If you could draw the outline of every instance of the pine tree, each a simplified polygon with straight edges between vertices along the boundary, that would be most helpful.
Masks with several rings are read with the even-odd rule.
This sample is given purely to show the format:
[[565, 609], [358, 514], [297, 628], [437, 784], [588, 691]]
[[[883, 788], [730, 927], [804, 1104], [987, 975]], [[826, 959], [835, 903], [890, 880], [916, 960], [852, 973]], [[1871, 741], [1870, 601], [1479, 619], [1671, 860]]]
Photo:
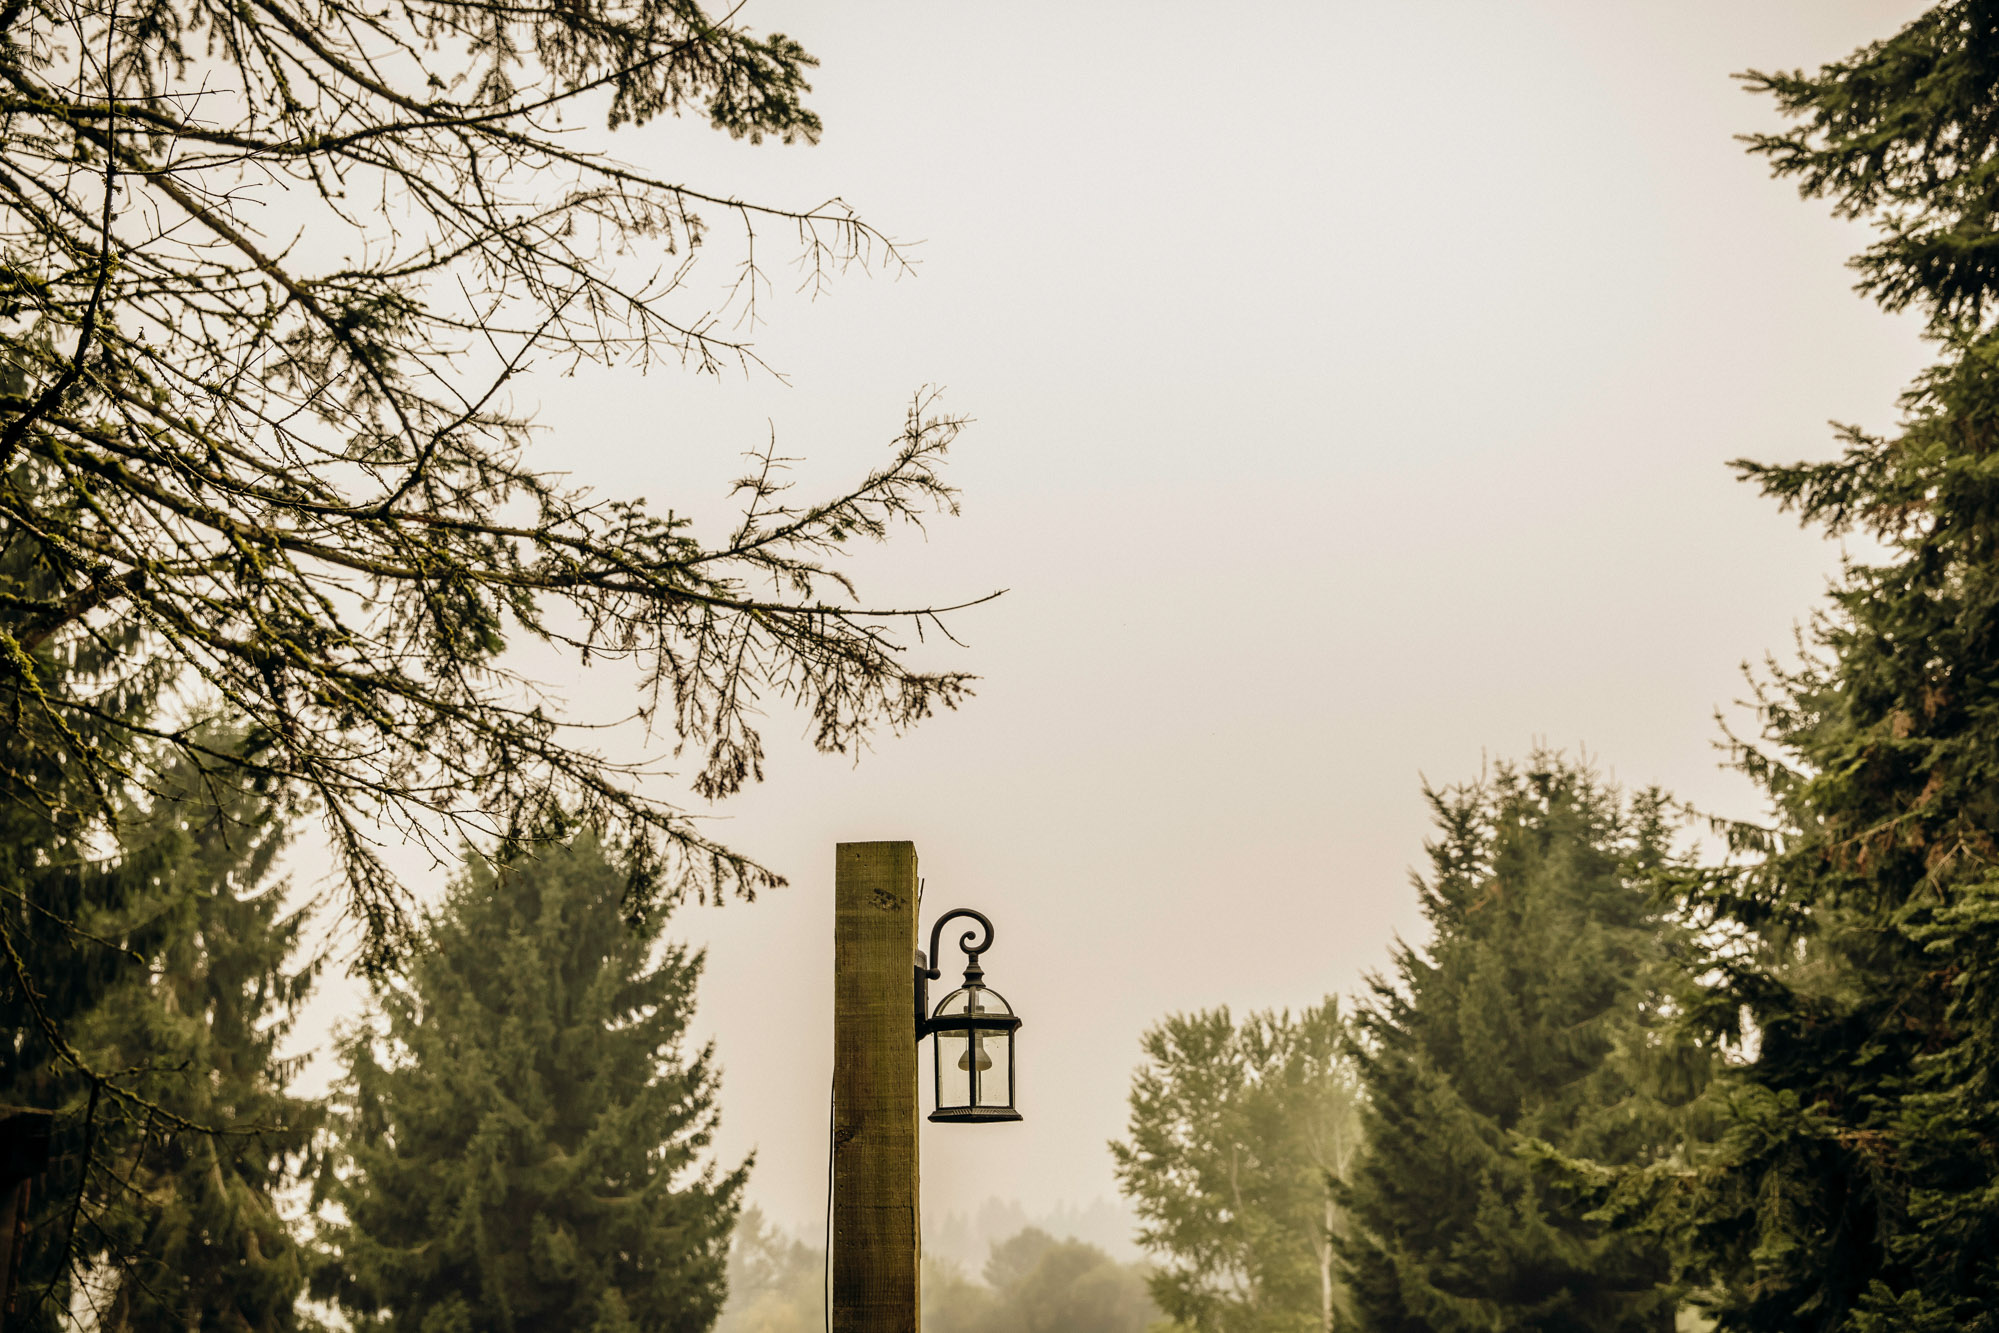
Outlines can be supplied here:
[[346, 1220], [327, 1229], [335, 1255], [321, 1282], [359, 1329], [383, 1331], [575, 1329], [592, 1333], [695, 1333], [713, 1324], [724, 1294], [727, 1247], [748, 1165], [720, 1175], [701, 1160], [716, 1123], [712, 1050], [681, 1053], [702, 956], [660, 942], [662, 917], [624, 918], [625, 880], [587, 832], [566, 846], [498, 865], [473, 855], [426, 927], [426, 945], [411, 962], [407, 983], [381, 995], [383, 1026], [352, 1038], [342, 1164], [327, 1192]]
[[317, 968], [291, 965], [305, 913], [283, 912], [281, 889], [264, 883], [282, 838], [275, 810], [264, 793], [235, 784], [244, 774], [216, 766], [197, 778], [183, 767], [170, 769], [150, 805], [123, 809], [116, 852], [80, 858], [29, 884], [41, 903], [60, 902], [69, 916], [20, 933], [17, 945], [44, 965], [22, 978], [61, 978], [59, 989], [38, 988], [32, 1004], [16, 982], [22, 1008], [7, 1072], [9, 1099], [58, 1111], [58, 1154], [34, 1198], [27, 1258], [16, 1297], [20, 1328], [52, 1329], [75, 1297], [106, 1330], [217, 1328], [263, 1331], [292, 1328], [305, 1277], [299, 1249], [273, 1199], [305, 1152], [315, 1112], [283, 1091], [293, 1066], [275, 1052]]
[[1428, 793], [1440, 832], [1429, 846], [1430, 872], [1416, 882], [1432, 937], [1426, 949], [1397, 948], [1392, 978], [1374, 979], [1370, 1004], [1358, 1017], [1364, 1147], [1343, 1197], [1352, 1221], [1342, 1246], [1358, 1326], [1375, 1333], [1529, 1330], [1649, 1333], [1674, 1327], [1676, 1300], [1666, 1248], [1650, 1237], [1613, 1232], [1590, 1215], [1592, 1204], [1551, 1154], [1613, 1165], [1651, 1161], [1675, 1142], [1674, 1112], [1649, 1093], [1636, 1056], [1654, 1044], [1667, 935], [1652, 906], [1650, 877], [1667, 856], [1669, 826], [1664, 798], [1649, 792], [1628, 799], [1581, 766], [1539, 755], [1525, 771], [1503, 765], [1479, 784]]
[[1659, 1208], [1687, 1219], [1707, 1302], [1724, 1330], [1999, 1330], [1999, 336], [1993, 328], [1999, 250], [1999, 3], [1940, 4], [1898, 33], [1816, 73], [1745, 76], [1797, 123], [1751, 144], [1802, 190], [1878, 227], [1879, 239], [1854, 260], [1862, 290], [1888, 308], [1923, 311], [1941, 358], [1904, 396], [1902, 426], [1886, 438], [1845, 427], [1838, 460], [1789, 466], [1737, 465], [1768, 494], [1834, 535], [1860, 529], [1879, 543], [1873, 562], [1851, 564], [1809, 633], [1807, 661], [1763, 685], [1760, 738], [1741, 746], [1742, 766], [1765, 785], [1776, 817], [1769, 827], [1736, 829], [1737, 860], [1696, 880], [1688, 902], [1713, 948], [1696, 969], [1714, 983], [1694, 1016], [1705, 1040], [1734, 1044], [1740, 1064], [1727, 1075], [1728, 1132], [1712, 1162]]

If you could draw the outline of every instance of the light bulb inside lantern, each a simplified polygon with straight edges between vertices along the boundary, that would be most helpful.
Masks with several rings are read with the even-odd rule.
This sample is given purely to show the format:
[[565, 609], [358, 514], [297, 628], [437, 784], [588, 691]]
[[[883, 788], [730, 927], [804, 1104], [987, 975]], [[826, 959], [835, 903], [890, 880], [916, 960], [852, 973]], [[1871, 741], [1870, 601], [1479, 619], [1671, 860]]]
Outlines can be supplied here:
[[960, 1070], [969, 1071], [976, 1067], [977, 1071], [984, 1072], [991, 1069], [993, 1064], [992, 1058], [987, 1052], [981, 1039], [975, 1035], [966, 1051], [958, 1060], [957, 1066]]

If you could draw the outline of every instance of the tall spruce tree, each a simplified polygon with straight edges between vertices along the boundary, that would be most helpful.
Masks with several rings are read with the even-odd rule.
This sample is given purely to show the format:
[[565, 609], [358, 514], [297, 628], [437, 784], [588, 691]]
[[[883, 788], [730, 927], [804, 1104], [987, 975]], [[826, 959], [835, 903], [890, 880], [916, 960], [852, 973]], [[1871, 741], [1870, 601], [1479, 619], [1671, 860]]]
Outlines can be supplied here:
[[624, 917], [625, 879], [586, 832], [568, 844], [497, 865], [473, 855], [432, 919], [406, 981], [382, 996], [384, 1026], [352, 1037], [343, 1156], [326, 1192], [345, 1217], [326, 1232], [334, 1254], [320, 1283], [361, 1330], [477, 1333], [558, 1328], [600, 1333], [697, 1333], [713, 1324], [724, 1296], [727, 1249], [748, 1164], [723, 1174], [702, 1160], [716, 1122], [712, 1050], [681, 1051], [703, 958], [660, 940], [663, 916]]
[[1764, 687], [1761, 738], [1741, 747], [1742, 765], [1766, 786], [1776, 817], [1768, 828], [1737, 828], [1738, 861], [1697, 878], [1688, 901], [1712, 948], [1696, 969], [1714, 983], [1695, 1015], [1704, 1036], [1744, 1053], [1727, 1078], [1728, 1132], [1708, 1170], [1661, 1193], [1662, 1212], [1687, 1217], [1708, 1303], [1723, 1330], [1999, 1330], [1999, 338], [1992, 319], [1999, 288], [1999, 3], [1940, 4], [1893, 36], [1815, 73], [1745, 76], [1796, 123], [1750, 144], [1802, 190], [1878, 227], [1879, 239], [1854, 260], [1862, 290], [1888, 308], [1923, 311], [1941, 358], [1904, 396], [1901, 428], [1884, 437], [1845, 427], [1837, 460], [1782, 467], [1739, 465], [1768, 494], [1834, 535], [1858, 529], [1879, 543], [1873, 561], [1851, 564], [1810, 631], [1808, 661]]
[[285, 1086], [302, 1061], [277, 1052], [319, 970], [319, 959], [299, 956], [308, 909], [290, 907], [270, 872], [284, 835], [266, 782], [242, 770], [216, 769], [197, 775], [185, 763], [167, 772], [177, 783], [126, 836], [152, 866], [148, 884], [116, 917], [125, 938], [145, 933], [159, 940], [145, 976], [114, 990], [76, 1026], [84, 1046], [104, 1062], [134, 1069], [133, 1084], [146, 1103], [137, 1126], [100, 1143], [96, 1168], [117, 1181], [94, 1225], [102, 1274], [92, 1298], [97, 1325], [109, 1333], [178, 1333], [189, 1328], [271, 1333], [298, 1328], [307, 1272], [303, 1250], [278, 1205], [277, 1194], [298, 1184], [319, 1115], [317, 1104], [291, 1096]]
[[1614, 1233], [1590, 1215], [1591, 1204], [1547, 1151], [1612, 1164], [1651, 1161], [1675, 1141], [1675, 1113], [1652, 1093], [1641, 1055], [1657, 1045], [1667, 930], [1654, 911], [1650, 877], [1668, 856], [1667, 803], [1654, 791], [1627, 798], [1582, 766], [1539, 755], [1524, 769], [1502, 766], [1480, 783], [1428, 793], [1439, 830], [1417, 889], [1433, 935], [1426, 949], [1397, 948], [1392, 978], [1375, 978], [1371, 1001], [1359, 1016], [1364, 1145], [1344, 1197], [1352, 1220], [1342, 1246], [1357, 1323], [1373, 1333], [1492, 1333], [1499, 1330], [1652, 1333], [1673, 1328], [1677, 1303], [1666, 1249], [1651, 1237]]

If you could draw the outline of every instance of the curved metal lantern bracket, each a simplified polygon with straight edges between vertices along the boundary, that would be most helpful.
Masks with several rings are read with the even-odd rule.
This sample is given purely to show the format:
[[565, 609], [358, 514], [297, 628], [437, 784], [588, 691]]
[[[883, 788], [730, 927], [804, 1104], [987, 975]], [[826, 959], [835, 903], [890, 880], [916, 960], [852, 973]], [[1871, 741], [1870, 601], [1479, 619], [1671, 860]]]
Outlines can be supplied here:
[[972, 941], [979, 936], [976, 930], [965, 930], [958, 944], [967, 957], [966, 978], [969, 983], [982, 979], [983, 972], [979, 965], [979, 956], [991, 947], [995, 932], [990, 920], [981, 913], [973, 909], [959, 908], [946, 913], [934, 923], [931, 933], [928, 978], [937, 980], [941, 975], [939, 961], [940, 939], [945, 925], [953, 919], [966, 918], [977, 922], [983, 933], [983, 941], [975, 946]]
[[967, 929], [960, 935], [959, 946], [967, 958], [964, 979], [967, 986], [982, 985], [984, 972], [980, 965], [980, 956], [993, 945], [995, 932], [991, 922], [984, 914], [972, 909], [958, 908], [945, 913], [932, 925], [929, 954], [918, 953], [915, 966], [915, 1038], [920, 1041], [936, 1028], [929, 1013], [928, 982], [941, 977], [940, 958], [941, 938], [945, 925], [955, 919], [963, 918], [976, 922], [979, 929]]

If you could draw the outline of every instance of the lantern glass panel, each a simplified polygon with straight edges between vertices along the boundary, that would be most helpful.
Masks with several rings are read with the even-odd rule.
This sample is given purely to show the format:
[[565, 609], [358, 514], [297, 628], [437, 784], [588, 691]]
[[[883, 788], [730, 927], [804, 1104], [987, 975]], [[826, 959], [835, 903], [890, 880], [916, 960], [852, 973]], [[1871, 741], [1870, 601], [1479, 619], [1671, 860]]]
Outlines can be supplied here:
[[991, 1108], [1008, 1107], [1013, 1101], [1011, 1060], [1013, 1039], [1011, 1032], [981, 1032], [974, 1034], [974, 1046], [982, 1049], [983, 1058], [976, 1061], [978, 1070], [973, 1105]]
[[936, 1095], [938, 1108], [972, 1106], [972, 1081], [967, 1059], [970, 1034], [962, 1029], [940, 1029], [935, 1033]]

